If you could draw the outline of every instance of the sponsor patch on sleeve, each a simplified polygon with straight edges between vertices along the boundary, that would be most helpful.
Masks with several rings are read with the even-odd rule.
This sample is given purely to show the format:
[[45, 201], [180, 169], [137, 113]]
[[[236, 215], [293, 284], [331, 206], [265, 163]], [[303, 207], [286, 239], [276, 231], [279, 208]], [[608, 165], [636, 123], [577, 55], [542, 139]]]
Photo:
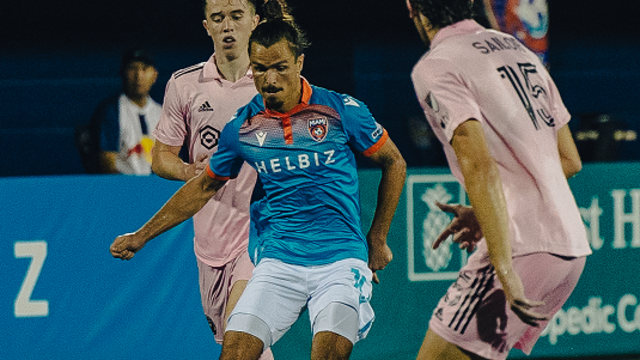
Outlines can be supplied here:
[[371, 134], [371, 138], [375, 140], [376, 139], [377, 139], [382, 135], [384, 131], [383, 127], [379, 124], [376, 124], [376, 128]]

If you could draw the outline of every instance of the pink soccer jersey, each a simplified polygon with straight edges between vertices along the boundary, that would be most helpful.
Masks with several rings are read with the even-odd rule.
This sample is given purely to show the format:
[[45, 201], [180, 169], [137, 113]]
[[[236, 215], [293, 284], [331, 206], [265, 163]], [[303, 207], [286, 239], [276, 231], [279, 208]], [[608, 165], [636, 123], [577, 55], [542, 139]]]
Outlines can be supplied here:
[[[464, 185], [464, 180], [450, 142], [457, 127], [469, 119], [475, 119], [481, 123], [486, 136], [489, 149], [500, 171], [509, 218], [513, 256], [539, 252], [546, 252], [566, 256], [584, 256], [591, 253], [580, 214], [561, 167], [557, 142], [557, 131], [569, 122], [570, 116], [562, 101], [555, 85], [537, 56], [526, 48], [512, 36], [492, 30], [487, 30], [472, 20], [466, 20], [440, 30], [433, 40], [430, 51], [413, 67], [412, 78], [418, 99], [432, 128], [443, 145], [453, 175]], [[470, 259], [470, 265], [476, 263], [480, 266], [488, 263], [486, 243], [482, 241], [477, 252]]]
[[[225, 125], [240, 107], [248, 103], [257, 93], [250, 71], [242, 78], [235, 82], [228, 81], [219, 74], [214, 59], [215, 54], [207, 62], [192, 66], [175, 72], [167, 83], [161, 118], [153, 134], [158, 141], [170, 146], [182, 146], [184, 137], [189, 136], [189, 154], [191, 163], [204, 153], [209, 156], [217, 150], [220, 134]], [[249, 231], [249, 204], [256, 178], [256, 172], [249, 166], [243, 166], [237, 178], [229, 181], [193, 218], [195, 236], [194, 247], [196, 256], [207, 265], [215, 267], [222, 266], [242, 252], [247, 250]]]

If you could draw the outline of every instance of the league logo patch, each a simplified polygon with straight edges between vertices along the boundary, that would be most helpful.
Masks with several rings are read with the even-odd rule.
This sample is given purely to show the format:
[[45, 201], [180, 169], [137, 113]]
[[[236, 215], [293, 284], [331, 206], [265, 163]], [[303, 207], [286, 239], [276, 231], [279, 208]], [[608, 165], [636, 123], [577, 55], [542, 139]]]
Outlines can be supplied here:
[[329, 123], [327, 118], [319, 118], [317, 119], [313, 119], [309, 120], [309, 132], [311, 136], [315, 141], [320, 142], [325, 139], [328, 132]]
[[448, 113], [446, 107], [440, 105], [432, 92], [429, 92], [425, 98], [425, 102], [429, 108], [433, 110], [435, 116], [437, 121], [442, 128], [446, 128], [449, 122]]
[[440, 111], [439, 110], [439, 105], [434, 95], [430, 92], [429, 92], [425, 100], [428, 106], [436, 112]]

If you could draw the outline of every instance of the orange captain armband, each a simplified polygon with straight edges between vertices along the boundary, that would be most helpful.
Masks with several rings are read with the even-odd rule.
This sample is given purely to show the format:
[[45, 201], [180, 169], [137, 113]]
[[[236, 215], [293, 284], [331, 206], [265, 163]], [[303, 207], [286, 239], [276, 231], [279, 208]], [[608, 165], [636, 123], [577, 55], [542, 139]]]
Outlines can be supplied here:
[[383, 133], [380, 139], [373, 145], [365, 151], [363, 153], [364, 156], [368, 157], [375, 153], [376, 152], [385, 144], [387, 139], [389, 138], [388, 133], [386, 129], [384, 129]]
[[217, 175], [213, 172], [210, 166], [207, 166], [206, 171], [209, 176], [214, 179], [221, 181], [227, 181], [231, 179], [233, 177], [225, 177]]

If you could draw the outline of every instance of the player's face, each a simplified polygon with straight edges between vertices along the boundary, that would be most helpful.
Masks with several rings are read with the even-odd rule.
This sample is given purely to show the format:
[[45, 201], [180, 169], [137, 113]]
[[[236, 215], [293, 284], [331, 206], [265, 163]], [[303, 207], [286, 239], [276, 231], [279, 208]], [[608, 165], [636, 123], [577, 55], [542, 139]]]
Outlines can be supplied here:
[[429, 47], [431, 42], [429, 37], [427, 33], [427, 28], [425, 22], [427, 21], [425, 17], [418, 12], [417, 9], [413, 8], [409, 0], [407, 0], [406, 3], [409, 11], [409, 15], [413, 22], [418, 32], [421, 39], [426, 46]]
[[124, 88], [125, 92], [129, 97], [134, 98], [146, 97], [149, 93], [156, 80], [158, 75], [157, 71], [154, 67], [139, 61], [133, 61], [126, 66], [123, 70], [123, 74]]
[[284, 113], [294, 108], [300, 101], [302, 88], [300, 75], [303, 66], [304, 54], [296, 58], [290, 48], [287, 40], [282, 39], [268, 48], [256, 43], [252, 44], [250, 50], [250, 60], [256, 88], [265, 100], [265, 104], [268, 109]]
[[216, 53], [224, 56], [232, 60], [246, 53], [250, 35], [257, 25], [259, 18], [255, 13], [253, 6], [246, 0], [208, 0], [205, 12], [205, 19], [202, 23], [213, 41]]

